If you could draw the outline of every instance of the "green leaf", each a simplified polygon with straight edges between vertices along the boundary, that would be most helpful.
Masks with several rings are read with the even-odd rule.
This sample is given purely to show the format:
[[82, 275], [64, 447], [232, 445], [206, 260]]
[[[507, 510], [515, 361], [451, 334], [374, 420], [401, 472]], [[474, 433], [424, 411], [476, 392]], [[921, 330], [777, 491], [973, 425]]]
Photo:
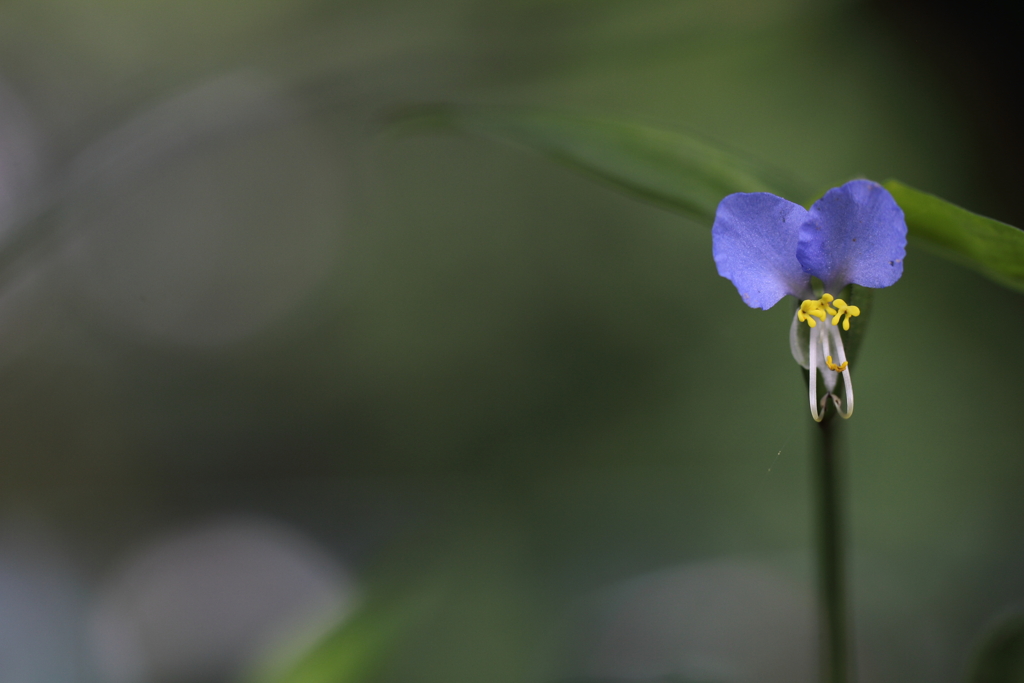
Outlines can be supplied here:
[[671, 673], [654, 678], [637, 679], [605, 678], [594, 679], [588, 678], [575, 678], [562, 681], [558, 681], [558, 683], [628, 683], [661, 683], [723, 683], [722, 679], [708, 679], [702, 678], [699, 680]]
[[[531, 109], [468, 107], [437, 105], [407, 109], [391, 119], [392, 130], [446, 129], [468, 132], [532, 148], [633, 195], [697, 219], [710, 222], [722, 197], [735, 192], [770, 192], [807, 206], [816, 195], [803, 185], [775, 169], [688, 134], [631, 123]], [[1024, 292], [1024, 231], [972, 212], [891, 179], [884, 184], [905, 212], [911, 241], [974, 269], [1010, 288]]]
[[532, 148], [602, 180], [623, 191], [701, 220], [712, 221], [719, 201], [725, 196], [735, 192], [771, 192], [797, 201], [809, 197], [810, 191], [777, 170], [716, 146], [691, 135], [629, 123], [538, 110], [462, 107], [437, 105], [406, 110], [392, 119], [396, 129], [448, 129], [474, 133]]
[[295, 665], [284, 672], [260, 672], [251, 679], [254, 683], [360, 683], [372, 679], [386, 660], [400, 644], [407, 633], [431, 607], [435, 601], [435, 592], [427, 590], [400, 597], [392, 597], [387, 600], [371, 600], [326, 636]]
[[976, 655], [971, 665], [967, 679], [968, 683], [1024, 683], [1024, 614], [1015, 613], [998, 621], [983, 639]]
[[1005, 223], [976, 214], [930, 194], [911, 188], [896, 180], [890, 180], [883, 183], [904, 211], [912, 242], [977, 271], [1005, 286], [1024, 293], [1024, 231]]

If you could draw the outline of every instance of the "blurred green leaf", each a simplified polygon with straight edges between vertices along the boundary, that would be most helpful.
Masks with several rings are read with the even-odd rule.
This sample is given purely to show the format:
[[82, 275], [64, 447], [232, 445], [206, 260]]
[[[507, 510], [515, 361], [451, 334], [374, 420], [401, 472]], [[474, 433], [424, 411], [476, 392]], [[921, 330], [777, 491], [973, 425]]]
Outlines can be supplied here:
[[433, 592], [425, 591], [401, 598], [393, 597], [388, 600], [370, 601], [325, 637], [295, 665], [283, 673], [257, 675], [253, 680], [257, 683], [358, 683], [372, 678], [409, 631], [428, 610], [433, 601]]
[[721, 679], [694, 679], [687, 677], [683, 677], [677, 674], [668, 674], [655, 678], [633, 679], [623, 679], [603, 678], [598, 679], [582, 678], [575, 678], [557, 682], [559, 683], [626, 683], [627, 680], [631, 683], [723, 683]]
[[969, 671], [967, 679], [968, 683], [1024, 683], [1024, 613], [1015, 613], [998, 621], [983, 639]]
[[1009, 288], [1024, 292], [1024, 231], [1005, 223], [976, 214], [930, 194], [913, 189], [896, 180], [883, 182], [905, 213], [910, 238], [913, 242], [975, 270]]
[[[701, 220], [712, 221], [720, 199], [733, 192], [770, 192], [807, 205], [814, 194], [777, 170], [687, 134], [630, 123], [537, 110], [436, 105], [407, 109], [392, 118], [393, 130], [442, 129], [469, 132], [533, 148], [633, 195]], [[973, 213], [937, 197], [913, 189], [894, 179], [883, 183], [905, 212], [911, 240], [980, 272], [1006, 286], [1024, 292], [1024, 230]]]
[[719, 201], [726, 195], [736, 192], [770, 192], [799, 200], [809, 196], [808, 190], [779, 171], [716, 146], [691, 135], [629, 123], [538, 110], [461, 107], [438, 105], [405, 110], [392, 119], [397, 129], [444, 129], [465, 131], [522, 145], [537, 150], [638, 197], [702, 220], [712, 221]]

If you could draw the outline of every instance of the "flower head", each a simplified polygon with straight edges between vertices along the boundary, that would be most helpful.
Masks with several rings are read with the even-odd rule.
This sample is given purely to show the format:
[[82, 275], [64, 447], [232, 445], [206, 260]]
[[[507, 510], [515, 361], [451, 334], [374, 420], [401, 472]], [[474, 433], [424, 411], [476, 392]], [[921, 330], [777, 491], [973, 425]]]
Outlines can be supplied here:
[[[830, 190], [808, 210], [770, 193], [740, 193], [727, 196], [719, 203], [713, 227], [713, 256], [720, 274], [733, 282], [745, 303], [754, 308], [769, 309], [788, 294], [801, 300], [791, 327], [791, 346], [796, 361], [811, 372], [809, 392], [812, 416], [819, 422], [824, 415], [825, 402], [830, 395], [842, 417], [849, 417], [853, 410], [853, 392], [839, 324], [849, 331], [851, 318], [860, 316], [860, 309], [837, 297], [849, 283], [871, 288], [891, 287], [902, 275], [907, 229], [902, 210], [882, 185], [866, 180], [854, 180]], [[840, 399], [833, 394], [841, 373], [844, 379], [847, 409], [842, 409]], [[827, 393], [818, 404], [816, 373], [821, 372]], [[809, 328], [806, 352], [800, 336], [803, 323]], [[811, 277], [819, 279], [824, 290], [814, 294]], [[839, 362], [833, 362], [832, 347]]]

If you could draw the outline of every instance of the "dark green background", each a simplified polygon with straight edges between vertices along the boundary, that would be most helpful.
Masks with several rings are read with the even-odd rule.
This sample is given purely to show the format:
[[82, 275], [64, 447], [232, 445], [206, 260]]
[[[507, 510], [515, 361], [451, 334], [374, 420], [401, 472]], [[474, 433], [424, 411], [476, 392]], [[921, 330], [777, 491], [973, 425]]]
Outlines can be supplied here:
[[[332, 549], [369, 585], [402, 586], [429, 574], [445, 585], [443, 605], [386, 659], [382, 681], [553, 681], [592, 674], [594, 607], [622, 581], [708, 562], [759, 568], [805, 596], [811, 589], [807, 391], [788, 351], [789, 310], [751, 311], [714, 269], [709, 228], [633, 201], [527, 151], [454, 135], [394, 139], [380, 134], [378, 117], [400, 105], [429, 102], [540, 105], [696, 131], [827, 188], [855, 176], [894, 178], [1011, 223], [1024, 213], [1002, 170], [1016, 143], [997, 144], [1011, 114], [998, 108], [1007, 66], [965, 37], [943, 44], [943, 16], [915, 22], [915, 7], [790, 0], [420, 2], [20, 0], [0, 4], [0, 71], [37, 133], [42, 187], [55, 187], [81, 150], [150, 108], [202, 85], [221, 96], [163, 112], [160, 126], [219, 111], [223, 128], [186, 144], [147, 119], [168, 149], [143, 151], [128, 171], [74, 194], [27, 228], [47, 236], [5, 273], [0, 299], [0, 517], [38, 520], [66, 550], [86, 597], [128, 550], [163, 530], [226, 512], [258, 513], [285, 520]], [[871, 329], [856, 367], [857, 413], [847, 425], [853, 602], [864, 681], [958, 681], [976, 636], [996, 613], [1024, 599], [1022, 297], [911, 246], [901, 282], [876, 296]], [[237, 104], [235, 89], [264, 97], [270, 121], [247, 126], [263, 105]], [[983, 4], [970, 20], [1013, 29], [1011, 20]], [[787, 680], [784, 663], [762, 680]], [[969, 75], [950, 72], [951, 51]]]

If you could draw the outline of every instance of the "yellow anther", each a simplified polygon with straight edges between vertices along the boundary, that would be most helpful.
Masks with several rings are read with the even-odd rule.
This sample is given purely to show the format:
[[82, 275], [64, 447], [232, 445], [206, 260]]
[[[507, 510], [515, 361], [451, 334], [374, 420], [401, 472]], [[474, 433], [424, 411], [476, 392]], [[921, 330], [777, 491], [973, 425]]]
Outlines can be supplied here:
[[826, 293], [818, 300], [803, 300], [797, 312], [797, 318], [799, 322], [806, 322], [810, 328], [814, 328], [817, 323], [814, 318], [824, 321], [828, 315], [833, 315], [838, 313], [827, 304], [833, 302], [833, 297]]
[[820, 301], [812, 300], [806, 300], [802, 302], [800, 309], [806, 315], [811, 315], [823, 320], [825, 319], [825, 314], [821, 307]]
[[833, 363], [833, 359], [831, 355], [826, 357], [826, 364], [831, 371], [841, 372], [846, 369], [848, 365], [848, 361], [844, 361], [841, 365], [837, 365]]
[[850, 318], [859, 316], [861, 312], [859, 307], [847, 305], [841, 298], [834, 301], [836, 311], [829, 311], [833, 314], [832, 325], [837, 325], [841, 317], [845, 316], [843, 323], [843, 329], [848, 332], [850, 328]]
[[817, 324], [815, 320], [804, 312], [803, 306], [799, 310], [798, 308], [796, 315], [799, 322], [806, 322], [810, 328], [814, 328]]

